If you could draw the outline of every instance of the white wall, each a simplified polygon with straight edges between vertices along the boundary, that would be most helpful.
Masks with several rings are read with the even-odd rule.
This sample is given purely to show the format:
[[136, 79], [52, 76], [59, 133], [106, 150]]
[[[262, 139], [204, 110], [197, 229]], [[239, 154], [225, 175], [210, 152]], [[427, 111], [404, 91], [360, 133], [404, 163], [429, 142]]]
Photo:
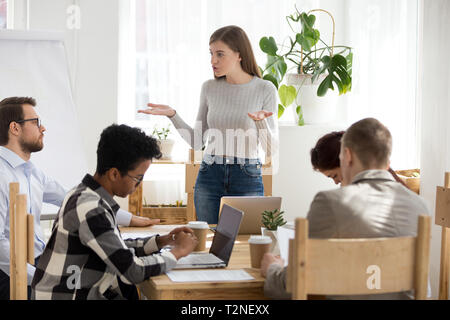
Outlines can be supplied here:
[[[434, 216], [435, 206], [436, 186], [444, 186], [444, 172], [450, 170], [450, 64], [448, 57], [450, 50], [450, 39], [448, 31], [450, 30], [450, 0], [425, 0], [423, 22], [423, 49], [421, 63], [422, 74], [421, 79], [422, 110], [421, 175], [421, 194], [426, 200]], [[440, 255], [441, 227], [433, 225], [432, 230], [431, 261], [430, 272], [433, 296], [437, 298], [440, 261]]]
[[324, 135], [332, 131], [346, 130], [346, 126], [342, 125], [307, 125], [302, 127], [294, 126], [281, 126], [279, 130], [280, 146], [279, 167], [277, 171], [273, 176], [273, 196], [282, 196], [282, 208], [285, 212], [285, 218], [289, 221], [293, 221], [298, 217], [305, 217], [312, 201], [317, 192], [335, 188], [338, 188], [331, 179], [326, 177], [322, 174], [313, 170], [310, 159], [310, 151], [315, 145], [318, 139]]
[[[74, 98], [82, 133], [82, 139], [87, 157], [90, 172], [94, 173], [96, 161], [96, 149], [99, 136], [102, 130], [109, 125], [117, 121], [117, 84], [118, 62], [118, 33], [119, 27], [118, 10], [119, 0], [97, 0], [93, 1], [85, 0], [76, 1], [62, 0], [30, 0], [30, 29], [43, 29], [64, 31], [66, 35], [65, 40], [72, 80]], [[79, 4], [81, 16], [81, 28], [71, 30], [67, 28], [67, 21], [70, 16], [66, 11], [68, 7], [75, 3]]]
[[[119, 22], [119, 0], [30, 0], [29, 13], [29, 26], [31, 30], [56, 30], [65, 32], [65, 41], [72, 83], [74, 101], [78, 115], [84, 149], [88, 163], [89, 174], [95, 173], [97, 145], [101, 131], [108, 126], [117, 121], [118, 89]], [[80, 7], [80, 29], [68, 29], [68, 22], [72, 17], [72, 13], [67, 11], [72, 4]], [[27, 14], [22, 5], [16, 15], [16, 28], [25, 28], [26, 24], [22, 16]], [[127, 201], [118, 199], [123, 208], [127, 209]], [[60, 121], [69, 121], [67, 118]]]

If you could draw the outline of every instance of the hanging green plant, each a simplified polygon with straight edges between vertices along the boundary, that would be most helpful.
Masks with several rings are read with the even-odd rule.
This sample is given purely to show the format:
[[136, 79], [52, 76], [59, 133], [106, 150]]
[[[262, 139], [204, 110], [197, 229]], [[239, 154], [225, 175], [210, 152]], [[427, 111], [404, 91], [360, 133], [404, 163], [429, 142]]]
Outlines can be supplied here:
[[[286, 108], [296, 101], [298, 91], [295, 87], [282, 84], [284, 78], [288, 69], [287, 63], [291, 63], [299, 75], [310, 75], [313, 84], [321, 75], [325, 76], [317, 89], [317, 96], [321, 97], [326, 95], [329, 89], [333, 90], [337, 89], [340, 95], [349, 92], [352, 86], [352, 68], [353, 54], [350, 47], [341, 45], [335, 46], [334, 41], [335, 28], [333, 16], [327, 11], [320, 9], [315, 9], [308, 12], [299, 12], [296, 7], [296, 12], [286, 17], [287, 22], [294, 35], [288, 36], [289, 46], [281, 45], [281, 50], [273, 37], [264, 37], [260, 39], [259, 45], [261, 50], [267, 54], [267, 62], [264, 69], [260, 67], [264, 79], [272, 82], [277, 89], [280, 102], [278, 106], [278, 118], [282, 116]], [[333, 22], [333, 33], [331, 46], [324, 42], [318, 29], [314, 28], [316, 16], [310, 13], [320, 11], [329, 14]], [[299, 116], [298, 125], [303, 125], [302, 106], [296, 105], [296, 112]], [[337, 53], [333, 51], [339, 49]]]

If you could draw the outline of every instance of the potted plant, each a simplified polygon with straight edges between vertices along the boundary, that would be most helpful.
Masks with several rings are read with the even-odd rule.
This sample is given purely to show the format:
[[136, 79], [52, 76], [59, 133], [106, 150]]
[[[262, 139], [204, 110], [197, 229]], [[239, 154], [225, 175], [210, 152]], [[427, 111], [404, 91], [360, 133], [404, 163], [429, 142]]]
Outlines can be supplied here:
[[153, 131], [151, 135], [155, 136], [158, 140], [162, 155], [161, 159], [166, 160], [167, 160], [171, 159], [172, 151], [173, 147], [176, 141], [172, 139], [168, 139], [168, 136], [170, 132], [170, 124], [166, 127], [160, 128], [156, 126]]
[[[277, 87], [280, 102], [278, 106], [278, 118], [282, 116], [286, 108], [295, 102], [294, 109], [297, 125], [303, 125], [307, 123], [322, 123], [332, 121], [329, 116], [334, 114], [334, 102], [336, 95], [327, 94], [328, 89], [334, 90], [336, 85], [340, 96], [351, 90], [352, 82], [352, 66], [353, 54], [349, 46], [334, 45], [335, 23], [333, 16], [329, 12], [322, 9], [315, 9], [308, 12], [299, 12], [296, 7], [296, 12], [286, 17], [286, 21], [293, 33], [289, 38], [289, 47], [282, 44], [280, 50], [273, 37], [262, 37], [259, 44], [262, 51], [267, 54], [267, 62], [265, 68], [260, 68], [264, 79], [272, 82]], [[331, 16], [333, 24], [332, 42], [330, 47], [321, 37], [320, 32], [314, 26], [316, 18], [311, 12], [324, 12]], [[287, 63], [293, 64], [292, 68], [296, 69], [296, 73], [287, 73], [288, 69]], [[286, 76], [286, 84], [281, 84]], [[320, 107], [325, 109], [320, 113]], [[335, 49], [340, 50], [335, 53]]]
[[277, 228], [286, 224], [287, 223], [284, 219], [283, 215], [284, 211], [279, 212], [278, 209], [271, 211], [264, 211], [262, 214], [262, 223], [264, 227], [261, 228], [261, 234], [265, 236], [269, 236], [272, 240], [271, 251], [275, 254], [279, 254], [279, 249], [277, 237]]
[[175, 204], [148, 204], [145, 197], [143, 199], [143, 209], [142, 216], [147, 217], [154, 219], [160, 219], [160, 224], [185, 224], [189, 222], [186, 216], [186, 212], [187, 208], [182, 200], [177, 200]]

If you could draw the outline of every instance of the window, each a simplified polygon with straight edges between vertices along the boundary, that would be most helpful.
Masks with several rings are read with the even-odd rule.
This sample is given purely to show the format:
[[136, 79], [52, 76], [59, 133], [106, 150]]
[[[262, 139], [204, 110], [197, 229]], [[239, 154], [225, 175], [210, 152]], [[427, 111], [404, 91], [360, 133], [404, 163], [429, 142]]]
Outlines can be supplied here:
[[7, 27], [7, 0], [0, 0], [0, 29], [6, 29]]
[[[283, 39], [289, 31], [284, 17], [293, 12], [294, 4], [301, 10], [323, 8], [332, 12], [336, 21], [336, 42], [351, 45], [354, 53], [353, 86], [351, 94], [339, 98], [338, 121], [348, 124], [368, 116], [376, 117], [391, 130], [394, 140], [392, 162], [393, 168], [410, 168], [418, 166], [417, 117], [416, 102], [418, 1], [396, 0], [387, 2], [382, 0], [368, 0], [363, 2], [355, 0], [342, 1], [326, 0], [297, 1], [249, 0], [218, 0], [214, 1], [200, 0], [185, 1], [181, 0], [135, 0], [136, 26], [136, 74], [135, 93], [136, 109], [143, 108], [148, 101], [172, 105], [187, 123], [193, 124], [196, 116], [201, 84], [212, 77], [209, 60], [209, 35], [218, 28], [232, 23], [241, 26], [247, 33], [252, 43], [258, 64], [264, 65], [266, 60], [258, 46], [261, 36], [273, 36], [277, 39]], [[159, 122], [166, 123], [167, 119], [146, 117], [134, 111], [133, 119], [141, 125], [152, 126]], [[317, 14], [317, 22], [327, 33], [327, 18]]]
[[[172, 105], [188, 124], [193, 124], [197, 113], [201, 84], [212, 77], [209, 53], [209, 36], [220, 27], [234, 24], [243, 28], [249, 36], [258, 64], [265, 65], [266, 58], [259, 48], [259, 39], [264, 36], [272, 36], [281, 42], [290, 32], [284, 17], [292, 13], [295, 4], [300, 11], [321, 8], [331, 11], [336, 21], [336, 43], [352, 46], [354, 55], [352, 92], [339, 98], [337, 109], [338, 121], [347, 125], [366, 117], [376, 117], [389, 128], [393, 136], [393, 152], [390, 163], [394, 169], [419, 168], [419, 111], [416, 106], [417, 74], [418, 0], [368, 0], [364, 1], [354, 0], [245, 0], [189, 0], [135, 0], [133, 9], [135, 18], [135, 71], [133, 95], [129, 100], [135, 101], [135, 108], [127, 108], [129, 123], [151, 131], [154, 125], [170, 123], [167, 118], [149, 117], [135, 113], [149, 102]], [[328, 33], [328, 21], [318, 13], [317, 22], [324, 33]], [[283, 116], [292, 114], [289, 109]], [[179, 146], [187, 147], [183, 141]]]

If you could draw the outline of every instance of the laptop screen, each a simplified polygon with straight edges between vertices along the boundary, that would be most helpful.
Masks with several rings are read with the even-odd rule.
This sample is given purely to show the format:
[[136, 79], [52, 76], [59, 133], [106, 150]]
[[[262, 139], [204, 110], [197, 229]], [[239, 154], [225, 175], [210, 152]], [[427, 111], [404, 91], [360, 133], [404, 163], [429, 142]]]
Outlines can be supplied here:
[[210, 250], [210, 253], [212, 253], [216, 256], [224, 261], [228, 265], [229, 258], [230, 258], [236, 237], [238, 233], [241, 221], [243, 216], [243, 212], [224, 204], [222, 209], [216, 230]]

